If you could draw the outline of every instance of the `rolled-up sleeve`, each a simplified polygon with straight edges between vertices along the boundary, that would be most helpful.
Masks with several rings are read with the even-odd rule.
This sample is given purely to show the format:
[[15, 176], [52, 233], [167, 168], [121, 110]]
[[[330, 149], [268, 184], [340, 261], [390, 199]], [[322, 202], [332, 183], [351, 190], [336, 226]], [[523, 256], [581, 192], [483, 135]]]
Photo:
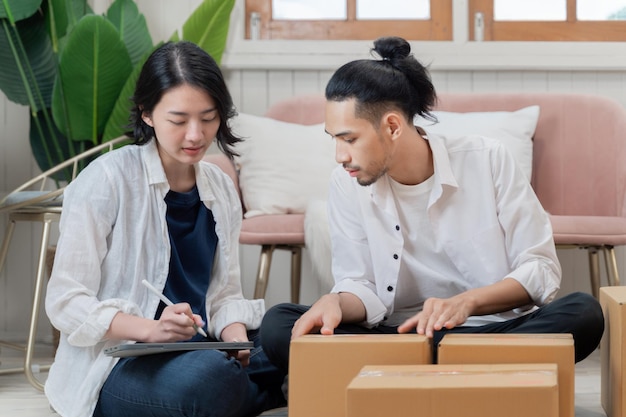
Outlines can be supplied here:
[[511, 271], [502, 278], [510, 277], [518, 281], [526, 290], [535, 304], [541, 306], [553, 300], [560, 288], [561, 276], [561, 268], [556, 252], [550, 220], [527, 180], [520, 174], [513, 158], [502, 146], [495, 146], [492, 155], [492, 165], [494, 172], [498, 219], [504, 231], [506, 250]]

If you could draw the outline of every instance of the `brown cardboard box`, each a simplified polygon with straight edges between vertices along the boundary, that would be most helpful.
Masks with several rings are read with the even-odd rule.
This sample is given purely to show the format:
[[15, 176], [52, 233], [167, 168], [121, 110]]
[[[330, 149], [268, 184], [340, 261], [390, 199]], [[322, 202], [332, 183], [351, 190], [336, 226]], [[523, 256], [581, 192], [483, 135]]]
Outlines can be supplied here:
[[601, 363], [601, 403], [608, 417], [626, 417], [626, 390], [624, 366], [626, 366], [626, 345], [625, 341], [626, 333], [626, 287], [622, 286], [600, 287], [599, 298], [605, 320], [605, 327], [600, 347]]
[[571, 334], [447, 334], [439, 344], [438, 353], [438, 364], [475, 364], [536, 363], [554, 363], [558, 365], [559, 400], [560, 417], [575, 417], [574, 395], [575, 357], [573, 338]]
[[413, 364], [432, 364], [432, 342], [424, 336], [413, 334], [390, 334], [388, 335], [308, 335], [297, 338], [291, 342], [290, 353], [289, 386], [289, 405], [288, 412], [290, 417], [345, 417], [345, 391], [348, 384], [364, 365]]
[[347, 387], [346, 417], [412, 417], [416, 416], [441, 417], [558, 417], [558, 388], [556, 364], [505, 364], [503, 365], [423, 365], [365, 366]]

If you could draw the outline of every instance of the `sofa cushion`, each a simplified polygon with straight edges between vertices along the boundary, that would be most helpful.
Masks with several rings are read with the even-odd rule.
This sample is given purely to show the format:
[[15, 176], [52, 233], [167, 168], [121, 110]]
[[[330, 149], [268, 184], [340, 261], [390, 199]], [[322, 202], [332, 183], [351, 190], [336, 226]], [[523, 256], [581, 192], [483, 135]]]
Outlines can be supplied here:
[[626, 239], [626, 218], [614, 216], [588, 216], [550, 215], [551, 222], [555, 241], [558, 244], [587, 245], [591, 246], [604, 245], [622, 245]]
[[304, 219], [305, 214], [293, 214], [289, 215], [280, 214], [276, 215], [255, 216], [245, 219], [242, 223], [240, 238], [240, 243], [245, 244], [274, 245], [301, 245], [305, 243]]
[[537, 125], [540, 108], [536, 105], [523, 108], [519, 110], [510, 112], [506, 111], [478, 112], [459, 113], [442, 111], [435, 111], [431, 113], [437, 117], [439, 123], [435, 123], [417, 116], [414, 121], [416, 125], [423, 127], [427, 132], [440, 134], [450, 138], [465, 136], [469, 134], [475, 134], [500, 140], [507, 149], [513, 156], [520, 168], [530, 181], [532, 173], [532, 160], [533, 148], [532, 139]]
[[243, 137], [244, 141], [237, 144], [235, 150], [241, 155], [234, 159], [239, 169], [239, 181], [245, 208], [244, 217], [249, 218], [264, 214], [304, 213], [310, 200], [326, 198], [331, 171], [336, 165], [334, 157], [334, 143], [324, 130], [324, 124], [319, 124], [307, 126], [279, 121], [269, 118], [241, 113], [233, 119], [232, 128], [236, 134]]

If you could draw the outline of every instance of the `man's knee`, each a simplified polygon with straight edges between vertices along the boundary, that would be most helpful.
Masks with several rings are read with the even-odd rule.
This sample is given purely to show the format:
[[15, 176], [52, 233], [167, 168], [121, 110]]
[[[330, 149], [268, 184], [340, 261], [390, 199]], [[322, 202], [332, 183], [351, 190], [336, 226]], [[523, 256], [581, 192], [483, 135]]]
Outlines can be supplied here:
[[265, 313], [260, 329], [261, 344], [264, 351], [271, 362], [280, 369], [286, 372], [288, 367], [289, 346], [291, 338], [291, 331], [296, 320], [306, 311], [307, 307], [299, 305], [287, 303], [283, 303], [274, 306]]
[[575, 341], [576, 349], [576, 363], [585, 358], [598, 347], [604, 331], [604, 316], [599, 302], [592, 295], [580, 292], [576, 292], [563, 297], [560, 309], [567, 312], [571, 320], [568, 320]]
[[604, 319], [602, 309], [597, 299], [588, 293], [578, 292], [574, 292], [562, 298], [565, 303], [564, 308], [571, 312], [576, 314], [578, 321], [585, 327], [590, 326], [601, 329], [604, 327]]
[[267, 311], [264, 316], [261, 325], [260, 330], [262, 345], [271, 340], [290, 338], [292, 326], [302, 313], [298, 312], [296, 305], [288, 303], [283, 303], [274, 306]]

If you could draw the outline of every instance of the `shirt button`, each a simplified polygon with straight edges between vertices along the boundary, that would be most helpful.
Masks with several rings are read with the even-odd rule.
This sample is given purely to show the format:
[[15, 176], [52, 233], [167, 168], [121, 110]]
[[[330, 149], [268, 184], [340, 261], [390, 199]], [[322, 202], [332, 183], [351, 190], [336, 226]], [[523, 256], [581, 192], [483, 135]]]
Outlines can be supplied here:
[[400, 230], [400, 226], [398, 225], [396, 225], [395, 228], [398, 232]]
[[392, 286], [388, 286], [387, 289], [390, 293], [391, 292], [393, 291], [393, 287]]
[[398, 255], [396, 253], [395, 255], [394, 253], [393, 258], [397, 260], [398, 259]]

